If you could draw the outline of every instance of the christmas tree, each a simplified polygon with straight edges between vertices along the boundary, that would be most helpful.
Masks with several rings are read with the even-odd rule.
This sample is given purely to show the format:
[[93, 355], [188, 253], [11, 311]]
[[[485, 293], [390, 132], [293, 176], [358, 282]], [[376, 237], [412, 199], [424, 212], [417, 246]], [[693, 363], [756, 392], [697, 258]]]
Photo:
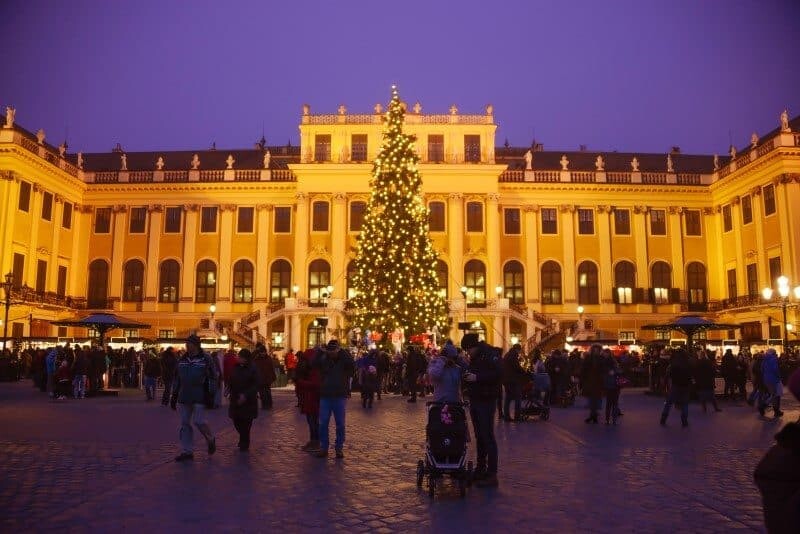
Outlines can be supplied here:
[[414, 149], [414, 136], [403, 133], [405, 107], [399, 97], [397, 89], [393, 85], [391, 100], [384, 118], [385, 124], [382, 148], [374, 162], [370, 184], [372, 192], [358, 240], [355, 274], [352, 285], [356, 293], [349, 303], [355, 327], [384, 334], [384, 339], [397, 328], [403, 328], [406, 337], [424, 332], [435, 325], [441, 331], [446, 331], [447, 315], [444, 299], [439, 290], [436, 269], [437, 255], [428, 234], [428, 210], [421, 195], [421, 176], [417, 168], [419, 159]]

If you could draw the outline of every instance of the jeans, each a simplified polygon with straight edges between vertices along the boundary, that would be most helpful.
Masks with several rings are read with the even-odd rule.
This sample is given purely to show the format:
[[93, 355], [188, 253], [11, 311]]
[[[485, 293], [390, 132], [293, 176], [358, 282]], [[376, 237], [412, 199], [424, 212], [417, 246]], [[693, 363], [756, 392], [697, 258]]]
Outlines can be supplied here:
[[192, 421], [194, 424], [209, 443], [215, 438], [205, 418], [205, 407], [202, 403], [188, 404], [178, 403], [177, 407], [181, 420], [181, 424], [179, 434], [181, 446], [184, 453], [193, 453], [193, 436]]
[[472, 400], [470, 407], [470, 414], [472, 419], [477, 448], [477, 466], [478, 470], [486, 469], [486, 473], [497, 474], [498, 464], [498, 449], [494, 434], [494, 416], [496, 408], [496, 400]]
[[619, 411], [618, 405], [620, 394], [620, 388], [616, 388], [614, 389], [606, 389], [606, 397], [605, 418], [607, 423], [610, 419], [616, 422]]
[[309, 440], [312, 441], [318, 442], [319, 440], [320, 431], [319, 416], [315, 415], [307, 414], [306, 418], [309, 429]]
[[157, 379], [153, 377], [146, 377], [146, 375], [143, 379], [144, 390], [145, 390], [147, 400], [151, 400], [155, 398], [156, 392], [156, 385]]
[[238, 446], [240, 450], [248, 450], [250, 443], [250, 435], [253, 419], [251, 418], [234, 418], [233, 423], [235, 428], [239, 434], [239, 439]]
[[172, 391], [172, 385], [173, 381], [172, 378], [162, 378], [164, 386], [161, 403], [166, 406], [169, 402]]
[[521, 386], [517, 383], [506, 383], [504, 386], [505, 392], [503, 413], [505, 417], [509, 419], [511, 418], [510, 410], [510, 406], [512, 399], [514, 402], [514, 417], [518, 419], [520, 418], [521, 401]]
[[332, 414], [334, 418], [336, 427], [335, 438], [335, 449], [342, 449], [345, 441], [345, 413], [346, 399], [341, 397], [322, 397], [320, 401], [319, 430], [320, 450], [327, 450], [329, 447], [329, 421]]
[[73, 379], [73, 397], [78, 398], [85, 398], [85, 375], [76, 375]]
[[662, 413], [661, 420], [665, 422], [669, 414], [671, 408], [673, 404], [679, 404], [681, 407], [681, 420], [684, 424], [688, 423], [689, 391], [689, 386], [675, 386], [673, 385], [665, 403]]

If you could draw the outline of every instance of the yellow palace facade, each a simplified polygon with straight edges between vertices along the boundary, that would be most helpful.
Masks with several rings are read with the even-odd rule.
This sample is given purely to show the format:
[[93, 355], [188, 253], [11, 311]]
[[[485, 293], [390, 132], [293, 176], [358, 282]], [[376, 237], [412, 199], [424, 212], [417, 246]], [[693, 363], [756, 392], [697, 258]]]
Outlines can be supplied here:
[[[432, 239], [439, 254], [440, 290], [446, 295], [452, 320], [451, 338], [459, 338], [458, 322], [468, 321], [494, 345], [540, 340], [558, 332], [581, 339], [652, 339], [654, 333], [640, 330], [644, 324], [664, 321], [684, 312], [695, 312], [742, 325], [740, 331], [719, 333], [717, 337], [755, 340], [783, 337], [780, 300], [763, 301], [761, 290], [783, 275], [800, 285], [800, 132], [800, 120], [781, 116], [776, 129], [723, 156], [682, 154], [678, 148], [661, 154], [544, 150], [540, 147], [496, 146], [493, 107], [476, 114], [461, 114], [454, 105], [446, 114], [425, 114], [417, 103], [406, 115], [406, 131], [415, 134]], [[8, 112], [0, 137], [0, 266], [12, 283], [7, 337], [26, 339], [87, 336], [85, 330], [51, 326], [50, 321], [75, 317], [90, 311], [110, 311], [151, 325], [151, 329], [124, 333], [127, 337], [178, 338], [202, 328], [244, 343], [260, 339], [281, 347], [303, 348], [326, 336], [347, 334], [348, 273], [369, 194], [370, 163], [381, 147], [382, 109], [354, 115], [341, 106], [335, 114], [314, 114], [304, 105], [300, 121], [300, 146], [267, 146], [263, 141], [252, 148], [127, 153], [121, 146], [107, 153], [71, 153], [47, 143], [43, 130], [33, 134], [15, 123], [15, 111]], [[788, 321], [791, 329], [800, 319], [790, 301]]]

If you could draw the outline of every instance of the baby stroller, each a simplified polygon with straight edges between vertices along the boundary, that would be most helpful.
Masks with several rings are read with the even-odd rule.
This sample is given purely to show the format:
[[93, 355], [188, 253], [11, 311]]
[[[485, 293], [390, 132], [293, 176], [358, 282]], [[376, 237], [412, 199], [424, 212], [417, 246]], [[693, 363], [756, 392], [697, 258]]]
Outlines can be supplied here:
[[465, 496], [467, 485], [471, 482], [473, 471], [473, 461], [466, 462], [467, 453], [468, 429], [466, 414], [467, 403], [426, 402], [428, 419], [426, 429], [426, 447], [424, 460], [419, 460], [417, 467], [417, 487], [422, 487], [424, 477], [428, 475], [428, 489], [429, 495], [432, 499], [435, 493], [436, 481], [447, 475], [457, 481], [461, 498]]
[[541, 421], [547, 421], [550, 416], [550, 407], [546, 404], [544, 400], [549, 393], [550, 387], [550, 382], [549, 375], [545, 373], [538, 373], [533, 375], [532, 381], [527, 383], [523, 388], [520, 417], [524, 420], [534, 416], [538, 417]]

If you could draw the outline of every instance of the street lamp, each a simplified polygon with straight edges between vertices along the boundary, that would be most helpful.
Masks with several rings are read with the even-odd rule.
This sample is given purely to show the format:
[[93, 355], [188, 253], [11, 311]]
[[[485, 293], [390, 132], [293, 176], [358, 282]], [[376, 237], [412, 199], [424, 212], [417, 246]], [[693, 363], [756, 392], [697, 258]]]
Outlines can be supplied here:
[[300, 289], [299, 285], [293, 285], [292, 287], [292, 291], [295, 299], [297, 298], [297, 295]]
[[[785, 276], [781, 276], [777, 279], [778, 285], [778, 295], [780, 298], [780, 307], [782, 308], [783, 320], [783, 352], [785, 355], [788, 350], [788, 333], [790, 329], [787, 326], [787, 307], [790, 301], [789, 298], [792, 292], [796, 300], [800, 301], [800, 285], [795, 287], [790, 291], [789, 279]], [[767, 287], [762, 290], [762, 297], [768, 301], [772, 300], [774, 291], [771, 287]]]
[[212, 303], [209, 307], [210, 315], [210, 319], [209, 328], [212, 330], [216, 331], [215, 319], [216, 305]]
[[11, 303], [11, 290], [13, 283], [13, 273], [10, 272], [5, 275], [5, 280], [3, 284], [2, 283], [5, 293], [5, 318], [3, 322], [3, 353], [5, 352], [7, 335], [8, 321], [9, 310]]
[[495, 288], [495, 293], [499, 299], [503, 291], [503, 286], [499, 285], [498, 284]]
[[[468, 289], [465, 285], [460, 287], [460, 292], [461, 292], [464, 299], [464, 323], [468, 322], [467, 321], [467, 297]], [[463, 332], [466, 333], [466, 327]]]

